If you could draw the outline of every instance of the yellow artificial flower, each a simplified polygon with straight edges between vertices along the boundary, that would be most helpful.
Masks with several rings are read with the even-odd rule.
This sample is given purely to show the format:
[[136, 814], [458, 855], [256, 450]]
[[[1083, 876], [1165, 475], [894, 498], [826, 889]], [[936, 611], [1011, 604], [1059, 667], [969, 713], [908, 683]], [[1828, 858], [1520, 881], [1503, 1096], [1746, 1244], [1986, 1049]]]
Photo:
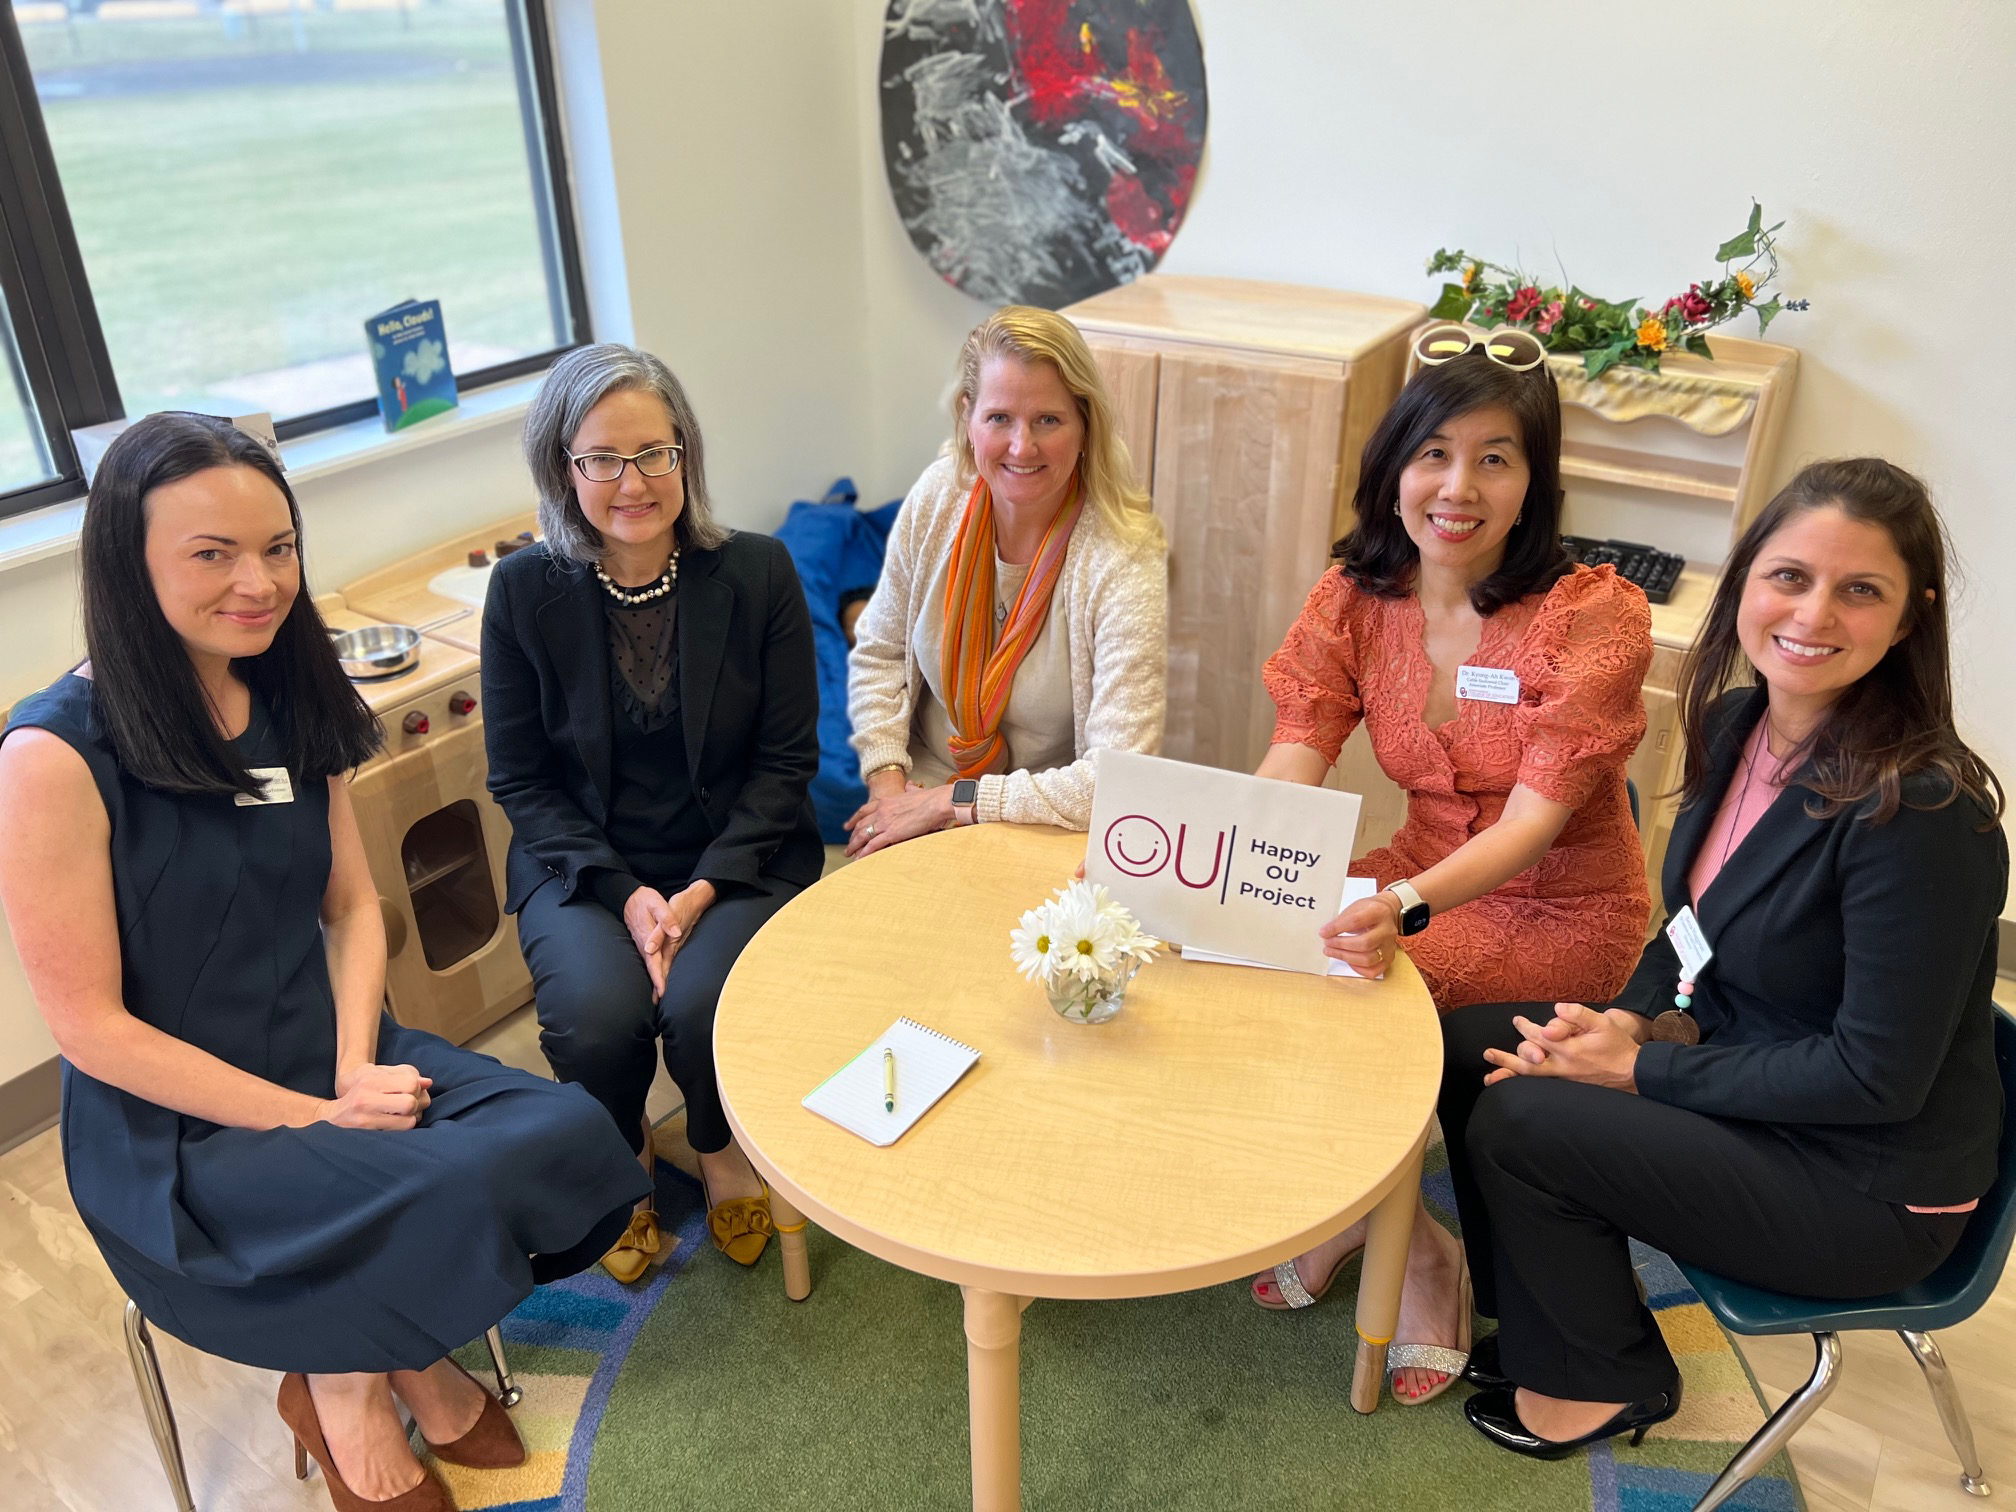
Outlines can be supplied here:
[[1471, 292], [1476, 279], [1481, 270], [1479, 264], [1471, 263], [1464, 269], [1462, 287], [1466, 294]]
[[1738, 271], [1733, 275], [1744, 299], [1748, 301], [1754, 298], [1756, 284], [1748, 272]]
[[1667, 344], [1667, 333], [1664, 323], [1655, 316], [1647, 316], [1639, 326], [1636, 335], [1638, 345], [1653, 351], [1663, 351]]

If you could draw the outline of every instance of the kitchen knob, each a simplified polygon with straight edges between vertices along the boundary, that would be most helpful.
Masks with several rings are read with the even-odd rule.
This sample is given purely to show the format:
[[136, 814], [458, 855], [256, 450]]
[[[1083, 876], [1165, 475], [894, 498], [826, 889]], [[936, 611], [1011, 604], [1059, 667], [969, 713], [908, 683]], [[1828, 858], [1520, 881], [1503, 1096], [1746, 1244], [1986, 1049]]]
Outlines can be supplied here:
[[470, 714], [476, 707], [476, 699], [463, 691], [457, 691], [449, 698], [449, 708], [452, 713], [459, 716]]
[[425, 713], [416, 710], [406, 715], [402, 723], [402, 728], [405, 733], [411, 735], [424, 735], [428, 733], [431, 723]]
[[470, 551], [467, 557], [467, 564], [470, 568], [479, 569], [489, 565], [489, 560], [486, 552], [481, 547]]

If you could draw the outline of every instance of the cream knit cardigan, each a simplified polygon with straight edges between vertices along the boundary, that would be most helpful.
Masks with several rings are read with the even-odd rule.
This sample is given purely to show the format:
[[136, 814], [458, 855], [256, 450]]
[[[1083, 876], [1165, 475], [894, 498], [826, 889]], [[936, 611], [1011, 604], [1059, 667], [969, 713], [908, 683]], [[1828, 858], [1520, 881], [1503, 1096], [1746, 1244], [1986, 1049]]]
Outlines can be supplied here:
[[[1161, 744], [1166, 708], [1167, 563], [1159, 536], [1131, 546], [1119, 540], [1098, 510], [1086, 508], [1073, 532], [1054, 593], [1065, 605], [1070, 637], [1075, 762], [1063, 768], [984, 775], [979, 780], [977, 819], [1051, 825], [1083, 831], [1089, 826], [1094, 786], [1093, 752], [1109, 748], [1154, 754]], [[926, 686], [914, 649], [913, 629], [927, 609], [920, 601], [934, 565], [951, 554], [971, 483], [961, 485], [953, 458], [945, 455], [928, 467], [909, 493], [894, 525], [881, 578], [856, 625], [856, 644], [849, 658], [848, 709], [863, 775], [893, 764], [909, 771], [912, 722]]]

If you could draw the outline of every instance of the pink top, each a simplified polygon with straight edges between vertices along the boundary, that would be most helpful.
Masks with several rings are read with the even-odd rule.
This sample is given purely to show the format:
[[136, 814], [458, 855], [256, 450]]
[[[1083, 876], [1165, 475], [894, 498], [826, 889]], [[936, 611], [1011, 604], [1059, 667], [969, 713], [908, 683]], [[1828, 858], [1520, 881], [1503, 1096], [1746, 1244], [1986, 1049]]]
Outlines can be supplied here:
[[1689, 872], [1690, 894], [1698, 902], [1719, 873], [1728, 857], [1742, 842], [1781, 791], [1785, 764], [1771, 755], [1766, 738], [1768, 719], [1761, 719], [1744, 747], [1741, 769], [1733, 779]]
[[[1690, 893], [1697, 903], [1733, 853], [1782, 790], [1786, 762], [1771, 756], [1766, 737], [1769, 718], [1761, 719], [1744, 747], [1741, 771], [1732, 781], [1689, 872]], [[1908, 1207], [1908, 1211], [1923, 1213], [1971, 1212], [1978, 1206], [1978, 1200], [1952, 1207]]]

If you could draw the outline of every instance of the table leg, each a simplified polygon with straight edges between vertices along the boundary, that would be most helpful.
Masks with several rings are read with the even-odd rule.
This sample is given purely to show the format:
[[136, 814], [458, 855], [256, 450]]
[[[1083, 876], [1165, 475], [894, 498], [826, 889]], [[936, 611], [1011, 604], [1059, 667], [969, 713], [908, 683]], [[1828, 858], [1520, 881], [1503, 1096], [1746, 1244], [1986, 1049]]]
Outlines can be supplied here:
[[964, 1286], [964, 1322], [968, 1343], [970, 1436], [974, 1512], [1017, 1512], [1020, 1506], [1019, 1332], [1028, 1299]]
[[1371, 1413], [1378, 1406], [1385, 1376], [1387, 1351], [1396, 1329], [1412, 1226], [1418, 1205], [1423, 1146], [1418, 1147], [1390, 1193], [1371, 1211], [1357, 1302], [1356, 1324], [1359, 1336], [1351, 1390], [1351, 1405], [1360, 1413]]
[[778, 1236], [787, 1298], [794, 1301], [803, 1301], [810, 1295], [811, 1283], [805, 1236], [806, 1219], [773, 1188], [770, 1193], [770, 1205], [773, 1224]]

